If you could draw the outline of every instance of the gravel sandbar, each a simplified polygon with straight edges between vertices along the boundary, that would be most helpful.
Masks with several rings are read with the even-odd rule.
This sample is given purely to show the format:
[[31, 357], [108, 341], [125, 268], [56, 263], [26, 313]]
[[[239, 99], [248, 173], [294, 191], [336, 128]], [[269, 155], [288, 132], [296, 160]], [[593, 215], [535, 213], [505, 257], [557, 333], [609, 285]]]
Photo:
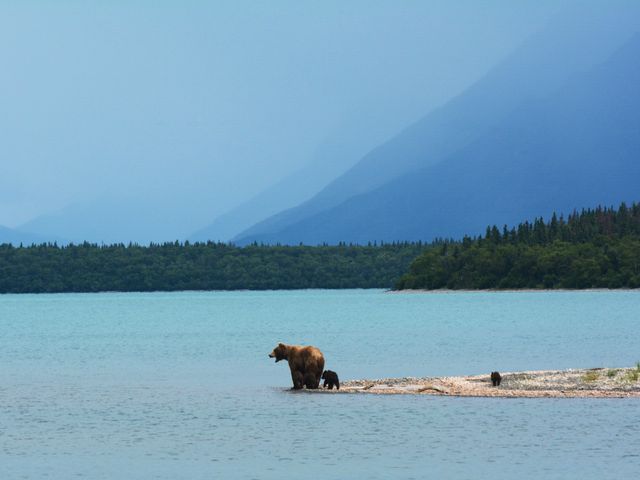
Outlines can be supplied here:
[[640, 397], [640, 367], [632, 368], [609, 368], [508, 372], [501, 372], [502, 378], [500, 387], [493, 387], [488, 374], [469, 376], [415, 378], [411, 377], [370, 380], [352, 380], [341, 382], [340, 390], [321, 389], [314, 392], [337, 394], [409, 394], [474, 397], [499, 397], [534, 398], [543, 397], [566, 398], [592, 397], [609, 398]]

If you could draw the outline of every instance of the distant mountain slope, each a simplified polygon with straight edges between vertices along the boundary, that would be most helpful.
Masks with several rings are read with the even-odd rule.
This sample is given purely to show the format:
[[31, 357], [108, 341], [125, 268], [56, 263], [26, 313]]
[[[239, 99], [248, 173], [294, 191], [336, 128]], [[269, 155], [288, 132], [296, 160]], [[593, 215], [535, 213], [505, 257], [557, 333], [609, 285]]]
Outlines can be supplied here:
[[435, 237], [458, 237], [464, 234], [482, 233], [487, 224], [512, 224], [526, 218], [598, 204], [611, 205], [640, 199], [640, 34], [636, 36], [605, 63], [585, 74], [575, 76], [562, 89], [542, 100], [528, 102], [472, 143], [438, 164], [401, 177], [371, 192], [356, 196], [333, 208], [289, 226], [277, 233], [246, 238], [270, 242], [315, 244], [320, 242], [431, 239]]
[[179, 220], [178, 210], [183, 217], [188, 210], [183, 198], [176, 198], [173, 192], [167, 192], [163, 200], [137, 191], [130, 195], [118, 194], [104, 195], [98, 198], [71, 204], [58, 211], [41, 215], [20, 226], [20, 230], [35, 232], [42, 237], [49, 239], [63, 236], [73, 243], [87, 242], [100, 244], [123, 243], [133, 242], [141, 244], [147, 244], [152, 241], [172, 241], [185, 238], [185, 233], [178, 228], [183, 222]]
[[287, 177], [272, 187], [261, 192], [247, 201], [214, 219], [211, 223], [191, 234], [188, 239], [193, 242], [210, 240], [226, 242], [230, 240], [236, 235], [257, 222], [275, 213], [291, 204], [304, 200], [304, 191], [299, 191], [300, 184], [292, 181]]
[[48, 239], [45, 237], [31, 233], [24, 232], [20, 230], [12, 229], [0, 225], [0, 244], [26, 245], [46, 243], [48, 241], [53, 242], [57, 239]]
[[356, 152], [367, 151], [366, 145], [371, 145], [372, 139], [368, 133], [370, 125], [362, 125], [351, 129], [350, 136], [344, 134], [346, 127], [339, 131], [343, 134], [327, 138], [318, 148], [314, 156], [314, 160], [248, 200], [237, 207], [219, 216], [212, 222], [189, 236], [189, 241], [228, 241], [257, 222], [276, 213], [292, 204], [296, 204], [307, 200], [320, 190], [330, 181], [340, 175], [352, 165]]
[[284, 230], [292, 232], [288, 227], [338, 205], [351, 197], [368, 192], [408, 172], [436, 164], [480, 138], [526, 100], [546, 96], [556, 90], [577, 72], [585, 71], [607, 58], [639, 25], [637, 5], [630, 4], [626, 7], [584, 9], [559, 19], [545, 31], [533, 37], [482, 79], [461, 95], [425, 117], [388, 142], [373, 150], [345, 174], [334, 181], [317, 195], [301, 205], [284, 211], [257, 224], [238, 235], [235, 240], [241, 244], [253, 241], [284, 241], [290, 237]]

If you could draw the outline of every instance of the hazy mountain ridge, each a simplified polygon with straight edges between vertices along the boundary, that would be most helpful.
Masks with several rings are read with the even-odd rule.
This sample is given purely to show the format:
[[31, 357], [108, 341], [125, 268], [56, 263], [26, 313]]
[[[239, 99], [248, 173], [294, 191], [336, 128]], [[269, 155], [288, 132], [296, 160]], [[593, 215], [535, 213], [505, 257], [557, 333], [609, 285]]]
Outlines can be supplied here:
[[[611, 11], [595, 9], [569, 23], [566, 17], [557, 19], [556, 23], [532, 38], [467, 91], [425, 117], [367, 155], [344, 175], [335, 180], [315, 197], [299, 206], [287, 209], [257, 224], [238, 235], [234, 240], [242, 244], [253, 241], [264, 242], [297, 242], [309, 236], [305, 234], [298, 239], [289, 235], [299, 226], [301, 232], [307, 231], [307, 220], [342, 203], [390, 182], [406, 173], [437, 164], [480, 138], [525, 102], [545, 97], [557, 90], [571, 78], [603, 61], [631, 35], [638, 23], [637, 15], [627, 15], [625, 9]], [[319, 242], [325, 241], [319, 237], [310, 241]], [[350, 237], [341, 240], [354, 240]]]
[[51, 239], [37, 234], [23, 231], [19, 229], [13, 229], [0, 225], [0, 244], [24, 245], [39, 244], [58, 241], [58, 243], [64, 243], [56, 238]]
[[487, 224], [513, 223], [525, 218], [597, 204], [612, 205], [620, 202], [637, 200], [637, 186], [640, 182], [640, 166], [637, 161], [640, 154], [640, 97], [637, 86], [640, 82], [640, 36], [636, 36], [605, 63], [582, 75], [574, 75], [566, 86], [544, 100], [525, 103], [482, 137], [438, 164], [396, 179], [371, 192], [352, 197], [338, 206], [305, 219], [276, 233], [243, 238], [244, 242], [251, 241], [316, 244], [322, 242], [386, 240], [429, 240], [435, 237], [456, 237], [466, 234], [481, 233]]
[[[349, 162], [353, 162], [354, 153], [368, 149], [362, 145], [369, 145], [372, 140], [370, 129], [363, 125], [356, 128], [352, 128], [350, 133], [357, 138], [349, 142], [345, 142], [342, 135], [337, 134], [328, 138], [318, 147], [314, 160], [238, 206], [219, 216], [210, 224], [189, 235], [189, 241], [228, 241], [257, 222], [276, 213], [292, 204], [298, 204], [310, 198], [334, 178], [341, 175], [349, 166]], [[340, 133], [344, 132], [343, 128]]]

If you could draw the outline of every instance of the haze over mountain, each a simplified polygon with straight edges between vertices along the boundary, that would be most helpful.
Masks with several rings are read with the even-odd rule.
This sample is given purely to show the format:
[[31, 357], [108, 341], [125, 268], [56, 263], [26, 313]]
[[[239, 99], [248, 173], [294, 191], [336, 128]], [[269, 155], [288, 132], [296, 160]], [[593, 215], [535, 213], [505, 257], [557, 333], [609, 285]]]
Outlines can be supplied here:
[[57, 241], [54, 239], [49, 239], [32, 233], [24, 232], [20, 230], [13, 229], [0, 225], [0, 244], [9, 244], [18, 245], [22, 244], [26, 246], [34, 244], [39, 244]]
[[[289, 204], [304, 201], [363, 155], [420, 116], [458, 94], [513, 50], [528, 34], [542, 27], [561, 5], [577, 0], [513, 2], [502, 0], [463, 2], [327, 1], [313, 5], [290, 0], [271, 2], [215, 1], [161, 2], [138, 0], [126, 2], [0, 2], [0, 57], [4, 61], [0, 82], [0, 225], [34, 231], [47, 238], [58, 237], [99, 242], [160, 241], [183, 239], [256, 196], [260, 208], [230, 229], [210, 232], [220, 239]], [[279, 182], [313, 163], [328, 168], [308, 173], [307, 188], [271, 188]], [[341, 160], [331, 152], [317, 156], [325, 142], [341, 147]], [[255, 196], [270, 189], [275, 193]]]
[[[235, 239], [239, 243], [257, 242], [308, 243], [385, 239], [430, 239], [430, 228], [414, 226], [410, 228], [402, 223], [404, 211], [418, 206], [394, 202], [392, 192], [404, 199], [402, 183], [408, 181], [408, 177], [388, 189], [390, 197], [370, 208], [361, 205], [363, 197], [372, 202], [377, 195], [359, 197], [409, 172], [416, 172], [430, 166], [446, 163], [462, 149], [471, 157], [476, 154], [468, 147], [484, 138], [495, 128], [504, 128], [504, 121], [523, 105], [549, 96], [581, 73], [604, 61], [640, 27], [640, 10], [637, 4], [621, 3], [614, 8], [602, 5], [586, 10], [571, 11], [557, 18], [548, 28], [531, 38], [502, 63], [462, 94], [368, 154], [347, 173], [330, 184], [315, 197], [299, 206], [282, 212], [248, 229]], [[454, 235], [459, 229], [444, 228], [436, 230], [445, 236]], [[497, 145], [492, 153], [503, 158], [509, 155]], [[546, 112], [551, 119], [563, 114], [560, 108]], [[440, 179], [447, 188], [455, 192], [457, 183], [454, 178], [451, 185]], [[381, 220], [386, 214], [396, 217], [396, 224]], [[376, 222], [389, 228], [386, 233], [372, 227]], [[591, 200], [574, 206], [591, 206], [596, 200], [595, 196]], [[512, 165], [504, 165], [511, 170], [519, 168], [515, 156]], [[515, 217], [516, 222], [531, 212], [522, 211]], [[524, 190], [518, 203], [527, 204]], [[608, 91], [593, 93], [606, 98]], [[411, 233], [410, 237], [398, 237], [402, 232]], [[565, 202], [554, 208], [560, 209], [566, 206]], [[572, 134], [571, 124], [566, 124], [568, 131]], [[587, 104], [591, 98], [583, 98]]]
[[270, 242], [307, 243], [350, 241], [357, 242], [429, 239], [482, 233], [488, 224], [514, 224], [522, 219], [598, 205], [609, 205], [640, 200], [640, 86], [640, 35], [636, 35], [606, 61], [586, 73], [571, 76], [565, 85], [543, 98], [531, 98], [502, 120], [489, 127], [485, 133], [439, 163], [411, 172], [367, 193], [353, 196], [339, 205], [290, 225], [277, 233], [244, 239]]
[[372, 114], [366, 119], [356, 121], [352, 118], [343, 120], [341, 125], [337, 125], [335, 131], [319, 145], [311, 162], [245, 202], [217, 218], [211, 224], [188, 237], [192, 241], [228, 241], [241, 232], [256, 223], [293, 204], [300, 203], [310, 198], [324, 187], [332, 180], [344, 173], [356, 160], [369, 150], [372, 140], [385, 138], [388, 134], [383, 117], [387, 112], [378, 112], [376, 116]]

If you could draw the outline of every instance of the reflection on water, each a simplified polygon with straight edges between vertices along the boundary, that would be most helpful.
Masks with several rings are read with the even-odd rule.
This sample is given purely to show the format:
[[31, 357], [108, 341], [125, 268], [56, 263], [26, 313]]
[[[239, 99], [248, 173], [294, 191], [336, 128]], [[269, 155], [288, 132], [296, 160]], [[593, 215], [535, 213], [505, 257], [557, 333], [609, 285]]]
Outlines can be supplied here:
[[389, 294], [378, 291], [312, 291], [304, 292], [270, 292], [0, 296], [0, 478], [280, 478], [283, 473], [298, 478], [426, 478], [633, 478], [640, 470], [640, 403], [635, 399], [497, 399], [406, 396], [314, 395], [290, 392], [288, 367], [266, 358], [277, 341], [317, 344], [324, 351], [328, 365], [344, 378], [475, 373], [503, 370], [629, 365], [640, 359], [636, 320], [640, 311], [639, 292]]

